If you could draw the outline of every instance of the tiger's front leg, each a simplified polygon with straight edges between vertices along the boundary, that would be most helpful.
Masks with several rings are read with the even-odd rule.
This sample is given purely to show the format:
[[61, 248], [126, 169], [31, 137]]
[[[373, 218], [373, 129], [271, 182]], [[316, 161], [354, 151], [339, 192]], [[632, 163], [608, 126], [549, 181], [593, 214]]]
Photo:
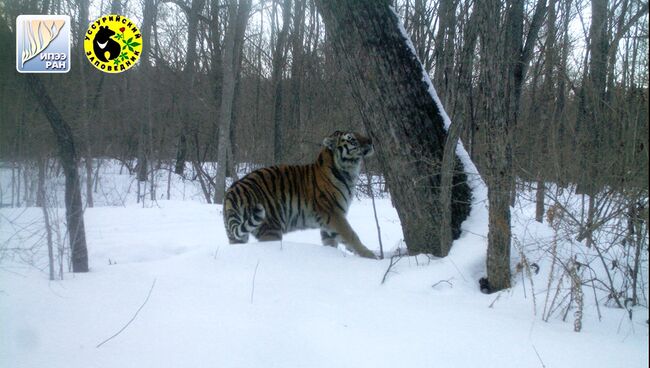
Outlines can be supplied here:
[[262, 224], [254, 233], [255, 237], [261, 242], [268, 241], [281, 241], [283, 235], [281, 230], [277, 228], [270, 226], [266, 224]]
[[335, 247], [335, 249], [338, 245], [338, 241], [337, 239], [338, 235], [336, 232], [332, 232], [325, 229], [321, 229], [320, 234], [321, 232], [321, 237], [323, 245], [328, 246]]
[[338, 233], [343, 244], [345, 244], [347, 248], [352, 250], [359, 255], [366, 258], [377, 259], [376, 255], [361, 243], [359, 238], [350, 225], [346, 218], [343, 215], [338, 214], [331, 216], [330, 221], [326, 226], [331, 232]]

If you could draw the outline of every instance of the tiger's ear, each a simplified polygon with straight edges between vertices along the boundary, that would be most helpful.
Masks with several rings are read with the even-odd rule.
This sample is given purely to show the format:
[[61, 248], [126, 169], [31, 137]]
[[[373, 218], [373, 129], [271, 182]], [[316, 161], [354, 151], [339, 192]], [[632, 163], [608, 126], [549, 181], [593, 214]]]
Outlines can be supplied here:
[[334, 149], [336, 139], [332, 137], [325, 137], [323, 141], [323, 145], [330, 150], [333, 151]]

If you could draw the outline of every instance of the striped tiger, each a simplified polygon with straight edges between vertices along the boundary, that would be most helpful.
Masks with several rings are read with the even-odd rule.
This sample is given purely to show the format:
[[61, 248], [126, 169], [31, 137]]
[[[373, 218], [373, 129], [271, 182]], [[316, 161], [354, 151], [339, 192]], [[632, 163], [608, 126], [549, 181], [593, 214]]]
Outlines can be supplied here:
[[360, 170], [361, 160], [374, 152], [371, 139], [358, 133], [337, 131], [324, 139], [323, 147], [314, 163], [306, 165], [284, 165], [262, 168], [254, 171], [232, 184], [225, 194], [223, 212], [225, 226], [230, 243], [246, 243], [251, 233], [260, 241], [281, 240], [284, 233], [303, 229], [320, 228], [322, 243], [327, 246], [337, 247], [339, 241], [352, 251], [363, 257], [376, 258], [373, 252], [363, 245], [347, 220], [346, 215], [353, 196]]

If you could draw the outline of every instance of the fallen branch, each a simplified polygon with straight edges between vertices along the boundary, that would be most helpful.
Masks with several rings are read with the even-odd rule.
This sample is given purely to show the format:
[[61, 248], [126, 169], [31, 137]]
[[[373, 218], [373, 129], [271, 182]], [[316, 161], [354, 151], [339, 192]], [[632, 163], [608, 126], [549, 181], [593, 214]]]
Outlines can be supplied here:
[[446, 283], [447, 284], [451, 287], [453, 287], [453, 283], [451, 283], [451, 281], [453, 278], [452, 276], [452, 278], [444, 280], [441, 280], [433, 284], [431, 287], [434, 288], [438, 285], [442, 283]]
[[127, 328], [135, 319], [144, 306], [148, 301], [150, 297], [156, 283], [156, 279], [154, 279], [150, 289], [146, 298], [142, 304], [138, 309], [133, 316], [120, 330], [110, 337], [98, 344], [96, 347], [97, 348], [101, 347], [104, 344], [117, 336]]
[[403, 256], [399, 248], [397, 250], [397, 254], [392, 255], [390, 259], [390, 263], [382, 279], [381, 284], [384, 284], [386, 280], [389, 273], [392, 272], [392, 267], [397, 264], [402, 257]]

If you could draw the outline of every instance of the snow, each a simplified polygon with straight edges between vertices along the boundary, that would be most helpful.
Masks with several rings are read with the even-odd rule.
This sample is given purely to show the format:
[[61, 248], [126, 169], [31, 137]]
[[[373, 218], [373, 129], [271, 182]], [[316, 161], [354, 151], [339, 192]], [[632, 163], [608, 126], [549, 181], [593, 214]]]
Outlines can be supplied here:
[[[537, 290], [537, 311], [521, 280], [510, 290], [489, 296], [478, 292], [477, 281], [485, 269], [487, 211], [484, 204], [476, 203], [461, 235], [446, 258], [402, 257], [381, 284], [391, 260], [373, 261], [320, 245], [318, 230], [291, 233], [281, 242], [229, 245], [222, 223], [220, 206], [202, 203], [198, 183], [174, 181], [171, 201], [161, 200], [143, 205], [134, 203], [132, 176], [118, 174], [108, 166], [102, 176], [102, 188], [131, 188], [130, 194], [120, 194], [121, 207], [103, 206], [86, 209], [85, 216], [91, 272], [84, 274], [65, 273], [63, 281], [47, 281], [44, 245], [22, 233], [35, 230], [42, 216], [40, 208], [0, 208], [0, 366], [5, 367], [422, 367], [644, 367], [648, 365], [648, 309], [638, 309], [631, 322], [624, 310], [600, 306], [603, 317], [599, 322], [594, 306], [586, 306], [582, 332], [574, 333], [571, 318], [565, 323], [557, 316], [544, 323], [539, 316], [542, 291]], [[370, 199], [363, 198], [352, 203], [348, 218], [364, 243], [373, 250], [379, 249]], [[376, 204], [386, 252], [394, 253], [402, 240], [399, 219], [388, 198], [378, 198]], [[535, 204], [521, 203], [513, 212], [513, 233], [522, 240], [551, 234], [546, 224], [530, 225]], [[9, 253], [10, 248], [40, 243], [34, 251], [33, 266]], [[120, 330], [142, 306], [140, 313], [121, 333], [98, 348], [96, 346]], [[546, 281], [542, 273], [533, 277], [539, 290]], [[108, 194], [101, 201], [112, 204], [115, 198]]]

